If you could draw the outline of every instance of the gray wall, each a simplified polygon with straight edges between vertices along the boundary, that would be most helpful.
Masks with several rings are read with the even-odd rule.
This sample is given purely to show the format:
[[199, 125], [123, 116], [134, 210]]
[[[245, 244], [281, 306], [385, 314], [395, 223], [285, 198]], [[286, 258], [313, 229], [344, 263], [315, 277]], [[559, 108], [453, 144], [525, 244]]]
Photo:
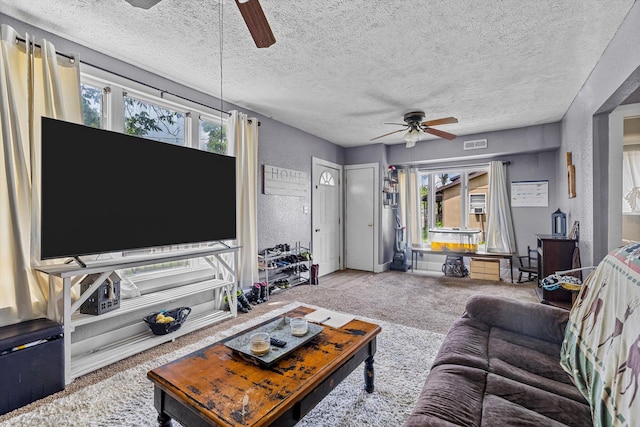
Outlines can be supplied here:
[[[262, 177], [262, 166], [266, 165], [306, 172], [311, 180], [312, 156], [331, 162], [342, 165], [344, 161], [344, 149], [336, 145], [289, 126], [273, 121], [268, 122], [259, 115], [262, 125], [259, 132], [259, 161]], [[299, 242], [306, 247], [311, 239], [311, 193], [304, 197], [300, 197], [262, 194], [262, 181], [259, 185], [258, 206], [258, 248], [262, 249], [275, 246], [280, 243], [292, 243]], [[303, 211], [305, 205], [308, 209], [308, 214]]]
[[[402, 144], [389, 146], [387, 157], [390, 164], [445, 164], [449, 162], [460, 162], [462, 159], [471, 163], [476, 160], [486, 161], [501, 156], [528, 153], [535, 153], [543, 151], [557, 150], [561, 144], [559, 123], [546, 124], [470, 135], [460, 136], [454, 140], [450, 141], [442, 139], [429, 140], [418, 142], [414, 148], [408, 149]], [[463, 141], [475, 140], [487, 139], [487, 149], [470, 150], [466, 151], [463, 148]]]
[[515, 232], [516, 241], [519, 254], [525, 255], [527, 246], [536, 247], [536, 234], [551, 234], [551, 215], [558, 207], [558, 197], [556, 193], [554, 183], [557, 179], [556, 175], [557, 151], [543, 151], [545, 152], [508, 156], [497, 159], [511, 162], [507, 167], [507, 178], [509, 183], [516, 181], [549, 180], [549, 207], [515, 207], [511, 209]]
[[[581, 237], [580, 246], [583, 266], [597, 264], [609, 250], [608, 245], [608, 148], [609, 143], [608, 114], [640, 87], [640, 50], [637, 45], [640, 38], [640, 3], [636, 2], [608, 46], [562, 120], [562, 145], [558, 154], [557, 171], [557, 192], [560, 196], [559, 203], [563, 211], [568, 212], [571, 224], [575, 219], [581, 222]], [[567, 193], [566, 167], [563, 158], [566, 152], [572, 152], [577, 178], [576, 186], [577, 198], [569, 199]]]

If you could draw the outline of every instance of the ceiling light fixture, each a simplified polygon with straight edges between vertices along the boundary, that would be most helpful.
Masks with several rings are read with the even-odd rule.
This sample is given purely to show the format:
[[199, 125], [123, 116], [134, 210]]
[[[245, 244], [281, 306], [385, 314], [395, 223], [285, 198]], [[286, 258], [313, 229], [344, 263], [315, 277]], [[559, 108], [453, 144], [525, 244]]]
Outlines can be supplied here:
[[403, 139], [406, 143], [406, 148], [412, 148], [421, 138], [421, 132], [414, 126], [412, 126], [410, 130], [403, 136]]

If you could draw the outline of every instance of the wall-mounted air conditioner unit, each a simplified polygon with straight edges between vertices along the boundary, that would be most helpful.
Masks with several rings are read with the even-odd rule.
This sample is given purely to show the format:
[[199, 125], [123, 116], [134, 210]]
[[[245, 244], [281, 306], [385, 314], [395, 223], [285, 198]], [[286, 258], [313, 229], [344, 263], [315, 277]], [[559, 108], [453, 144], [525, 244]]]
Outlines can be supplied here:
[[477, 193], [473, 194], [469, 194], [469, 213], [477, 215], [486, 213], [486, 199], [487, 195], [483, 193]]

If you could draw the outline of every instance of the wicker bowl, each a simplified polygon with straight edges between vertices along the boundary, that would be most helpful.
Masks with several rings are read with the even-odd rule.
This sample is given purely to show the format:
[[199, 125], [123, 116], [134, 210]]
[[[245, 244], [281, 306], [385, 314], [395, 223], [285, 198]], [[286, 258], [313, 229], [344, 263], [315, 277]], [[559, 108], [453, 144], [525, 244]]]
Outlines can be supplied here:
[[[179, 330], [191, 311], [191, 307], [182, 307], [178, 308], [152, 313], [142, 319], [149, 326], [154, 335], [163, 335]], [[159, 323], [155, 320], [160, 313], [167, 317], [169, 316], [174, 318], [173, 322], [163, 323]]]

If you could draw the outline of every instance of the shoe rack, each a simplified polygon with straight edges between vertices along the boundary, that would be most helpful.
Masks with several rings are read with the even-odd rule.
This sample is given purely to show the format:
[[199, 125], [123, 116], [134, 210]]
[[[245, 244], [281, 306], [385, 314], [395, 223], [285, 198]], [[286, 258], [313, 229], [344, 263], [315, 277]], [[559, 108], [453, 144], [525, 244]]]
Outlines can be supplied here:
[[260, 279], [268, 285], [269, 294], [273, 294], [298, 285], [310, 283], [310, 273], [312, 261], [312, 256], [309, 247], [304, 247], [298, 242], [293, 245], [285, 244], [281, 244], [263, 251], [258, 255]]

